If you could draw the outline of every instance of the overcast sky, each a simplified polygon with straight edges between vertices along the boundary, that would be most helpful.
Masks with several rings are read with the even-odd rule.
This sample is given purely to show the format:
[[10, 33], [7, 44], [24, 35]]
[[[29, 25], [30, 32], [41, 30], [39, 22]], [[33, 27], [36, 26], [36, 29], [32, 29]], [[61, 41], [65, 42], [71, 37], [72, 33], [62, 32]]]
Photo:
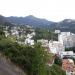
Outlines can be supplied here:
[[0, 14], [4, 16], [24, 16], [33, 15], [39, 18], [44, 18], [48, 20], [55, 21], [60, 21], [67, 18], [68, 19], [75, 19], [75, 0], [0, 0]]

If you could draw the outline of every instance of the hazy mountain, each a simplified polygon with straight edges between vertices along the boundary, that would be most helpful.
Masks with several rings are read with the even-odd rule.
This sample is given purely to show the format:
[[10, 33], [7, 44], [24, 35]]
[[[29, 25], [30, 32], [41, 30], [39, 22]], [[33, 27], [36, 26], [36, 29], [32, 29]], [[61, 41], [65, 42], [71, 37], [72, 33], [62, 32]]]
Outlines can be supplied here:
[[6, 18], [4, 16], [0, 15], [0, 24], [4, 24], [6, 22]]
[[55, 24], [55, 28], [58, 29], [60, 29], [62, 31], [70, 31], [75, 33], [75, 20], [70, 19], [66, 19], [62, 21]]
[[12, 17], [7, 17], [7, 20], [12, 23], [19, 24], [20, 25], [21, 24], [30, 25], [34, 27], [48, 27], [54, 23], [54, 22], [46, 20], [47, 19], [43, 19], [37, 18], [31, 15], [24, 17], [16, 17], [10, 16]]
[[10, 23], [7, 19], [7, 18], [1, 15], [0, 16], [0, 25], [12, 26], [13, 24]]
[[9, 17], [5, 17], [0, 15], [0, 26], [2, 24], [7, 25], [11, 25], [11, 26], [16, 24], [19, 25], [30, 25], [34, 27], [34, 28], [37, 27], [43, 28], [54, 29], [60, 29], [62, 31], [70, 31], [75, 33], [75, 20], [70, 19], [66, 19], [60, 22], [56, 22], [58, 23], [50, 21], [49, 21], [45, 19], [43, 19], [37, 18], [31, 15], [24, 17], [15, 17], [13, 16]]
[[7, 19], [9, 22], [21, 25], [21, 24], [30, 25], [34, 27], [46, 28], [51, 29], [60, 29], [62, 31], [68, 31], [75, 32], [75, 20], [70, 19], [66, 19], [60, 22], [56, 22], [58, 23], [50, 21], [49, 21], [45, 19], [43, 19], [37, 18], [31, 15], [24, 17], [16, 17], [10, 16], [12, 17], [7, 17]]

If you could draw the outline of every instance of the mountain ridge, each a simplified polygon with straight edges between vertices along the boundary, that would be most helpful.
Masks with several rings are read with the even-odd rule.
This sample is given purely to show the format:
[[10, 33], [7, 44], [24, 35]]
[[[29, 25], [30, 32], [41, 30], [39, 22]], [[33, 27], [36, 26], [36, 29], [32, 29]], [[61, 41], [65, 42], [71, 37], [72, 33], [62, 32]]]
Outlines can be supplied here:
[[75, 33], [75, 20], [73, 19], [65, 19], [59, 22], [55, 22], [46, 20], [47, 19], [36, 18], [35, 16], [31, 15], [28, 16], [24, 17], [18, 17], [14, 16], [8, 17], [0, 16], [0, 24], [3, 23], [1, 24], [8, 25], [12, 25], [10, 26], [15, 25], [29, 25], [35, 28], [38, 28], [36, 27], [41, 28], [53, 29], [55, 29], [53, 30], [58, 29], [62, 31], [70, 31]]
[[46, 25], [47, 26], [48, 26], [54, 23], [54, 22], [46, 20], [47, 19], [43, 19], [37, 18], [31, 15], [24, 17], [11, 17], [13, 16], [9, 17], [6, 17], [9, 22], [15, 23], [19, 24], [30, 25], [34, 27], [39, 27], [40, 26], [41, 27]]

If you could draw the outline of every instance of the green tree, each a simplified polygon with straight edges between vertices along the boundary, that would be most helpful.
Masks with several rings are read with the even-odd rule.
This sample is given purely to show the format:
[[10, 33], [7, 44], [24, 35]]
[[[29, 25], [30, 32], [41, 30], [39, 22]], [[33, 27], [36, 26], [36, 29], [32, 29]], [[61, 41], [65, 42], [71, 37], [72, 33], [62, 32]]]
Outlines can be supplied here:
[[57, 67], [57, 64], [56, 66], [52, 66], [50, 67], [47, 65], [50, 60], [52, 57], [53, 56], [46, 51], [48, 50], [46, 50], [42, 47], [40, 43], [38, 43], [33, 46], [29, 46], [25, 45], [27, 46], [21, 45], [20, 45], [12, 40], [7, 38], [1, 38], [0, 43], [0, 52], [1, 52], [14, 63], [17, 65], [18, 65], [26, 72], [27, 72], [28, 75], [65, 75], [61, 69], [62, 68]]
[[56, 55], [54, 63], [59, 66], [62, 66], [62, 60], [57, 56]]

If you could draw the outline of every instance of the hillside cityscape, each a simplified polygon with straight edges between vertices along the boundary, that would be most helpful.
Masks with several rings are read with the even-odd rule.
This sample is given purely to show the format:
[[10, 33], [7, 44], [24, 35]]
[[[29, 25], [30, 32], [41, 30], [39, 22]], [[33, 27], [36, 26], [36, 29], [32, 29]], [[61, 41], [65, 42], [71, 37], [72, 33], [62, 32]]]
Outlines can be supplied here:
[[[64, 19], [63, 21], [57, 22], [49, 21], [45, 19], [37, 18], [31, 15], [24, 17], [15, 17], [13, 16], [9, 17], [5, 17], [1, 15], [0, 16], [0, 59], [0, 69], [4, 69], [0, 72], [1, 73], [0, 75], [71, 75], [75, 75], [75, 20], [71, 19]], [[1, 65], [4, 65], [2, 68]], [[3, 73], [4, 71], [4, 74]]]

